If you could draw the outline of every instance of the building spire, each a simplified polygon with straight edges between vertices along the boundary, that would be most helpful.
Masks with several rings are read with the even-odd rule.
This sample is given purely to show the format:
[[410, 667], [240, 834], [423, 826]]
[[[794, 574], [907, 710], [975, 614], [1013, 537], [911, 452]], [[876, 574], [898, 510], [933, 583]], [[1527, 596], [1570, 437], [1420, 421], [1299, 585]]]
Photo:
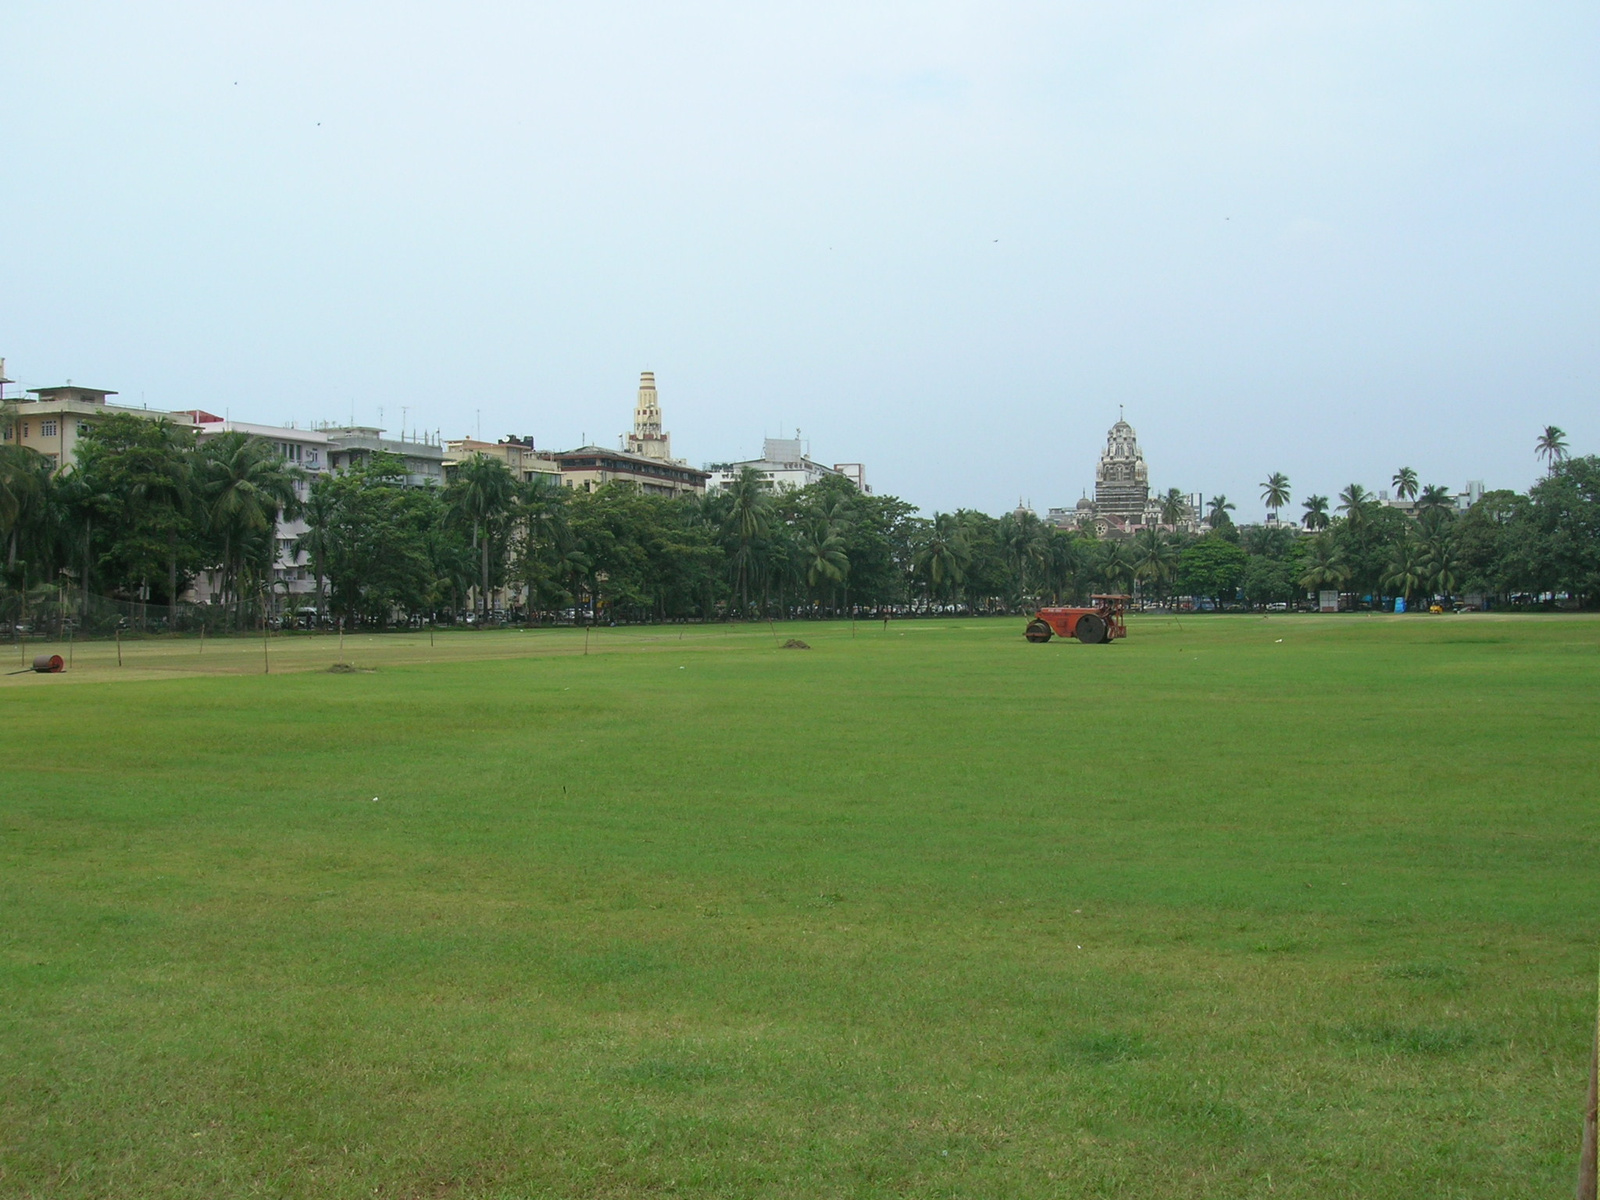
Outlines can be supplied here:
[[652, 459], [671, 460], [670, 437], [664, 430], [653, 371], [643, 371], [640, 378], [632, 433], [626, 436], [625, 447], [628, 452]]

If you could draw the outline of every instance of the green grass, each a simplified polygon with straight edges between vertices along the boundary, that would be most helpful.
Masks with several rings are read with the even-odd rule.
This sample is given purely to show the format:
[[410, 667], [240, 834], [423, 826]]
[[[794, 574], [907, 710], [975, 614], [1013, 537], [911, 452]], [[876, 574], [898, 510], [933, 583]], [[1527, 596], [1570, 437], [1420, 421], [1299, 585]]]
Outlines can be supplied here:
[[1600, 621], [1425, 617], [1141, 620], [1118, 646], [1027, 645], [1016, 620], [778, 627], [815, 648], [780, 651], [766, 627], [598, 631], [586, 658], [573, 631], [353, 640], [345, 656], [369, 672], [330, 675], [331, 639], [284, 639], [272, 676], [256, 676], [260, 643], [134, 643], [120, 672], [105, 645], [79, 648], [71, 675], [9, 678], [0, 696], [0, 1194], [11, 1196], [1208, 1196], [1523, 1197], [1571, 1192], [1596, 999]]

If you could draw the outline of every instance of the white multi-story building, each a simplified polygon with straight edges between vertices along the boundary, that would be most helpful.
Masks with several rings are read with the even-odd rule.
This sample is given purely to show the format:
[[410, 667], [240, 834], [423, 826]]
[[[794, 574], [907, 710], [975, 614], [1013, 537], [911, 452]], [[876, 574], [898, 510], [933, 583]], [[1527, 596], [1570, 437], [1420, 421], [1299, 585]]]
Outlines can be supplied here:
[[802, 488], [828, 477], [848, 478], [861, 492], [871, 494], [865, 482], [865, 469], [861, 463], [839, 464], [830, 467], [811, 459], [805, 451], [803, 440], [797, 437], [792, 439], [765, 438], [763, 444], [763, 454], [760, 459], [726, 463], [710, 463], [705, 466], [711, 477], [707, 483], [708, 491], [725, 486], [745, 468], [752, 468], [771, 484], [774, 491]]
[[[236, 432], [265, 439], [287, 463], [301, 469], [305, 476], [295, 484], [298, 499], [305, 501], [315, 478], [331, 470], [334, 444], [331, 434], [322, 431], [233, 421], [200, 411], [177, 414], [190, 421], [201, 441]], [[315, 592], [315, 583], [305, 555], [294, 551], [294, 542], [310, 528], [302, 518], [280, 519], [277, 524], [274, 582], [293, 596], [303, 596]], [[192, 588], [198, 600], [215, 603], [220, 600], [220, 582], [207, 573], [196, 578]]]
[[[442, 486], [444, 447], [425, 440], [384, 438], [382, 430], [372, 427], [336, 426], [308, 429], [233, 421], [198, 410], [173, 415], [193, 426], [202, 441], [235, 432], [265, 439], [285, 462], [300, 469], [304, 476], [295, 483], [297, 496], [303, 503], [317, 477], [332, 472], [341, 472], [360, 466], [378, 452], [393, 454], [402, 461], [408, 486]], [[274, 582], [294, 597], [311, 595], [315, 590], [314, 575], [306, 555], [295, 551], [294, 544], [310, 528], [302, 518], [280, 519], [277, 526]], [[213, 600], [219, 586], [217, 581], [205, 575], [196, 580], [193, 589], [200, 600]]]

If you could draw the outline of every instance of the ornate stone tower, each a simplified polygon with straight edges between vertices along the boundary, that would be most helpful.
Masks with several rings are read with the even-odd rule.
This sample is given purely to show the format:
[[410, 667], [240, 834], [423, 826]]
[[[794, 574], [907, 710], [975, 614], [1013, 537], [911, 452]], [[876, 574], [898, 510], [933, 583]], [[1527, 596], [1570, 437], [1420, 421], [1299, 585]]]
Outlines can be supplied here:
[[1136, 434], [1131, 425], [1120, 419], [1109, 430], [1107, 446], [1099, 461], [1096, 473], [1095, 510], [1099, 517], [1113, 517], [1129, 523], [1139, 523], [1143, 517], [1149, 495], [1148, 470], [1138, 446]]
[[652, 459], [671, 460], [670, 435], [664, 431], [653, 372], [645, 371], [641, 375], [632, 433], [626, 437], [627, 452]]

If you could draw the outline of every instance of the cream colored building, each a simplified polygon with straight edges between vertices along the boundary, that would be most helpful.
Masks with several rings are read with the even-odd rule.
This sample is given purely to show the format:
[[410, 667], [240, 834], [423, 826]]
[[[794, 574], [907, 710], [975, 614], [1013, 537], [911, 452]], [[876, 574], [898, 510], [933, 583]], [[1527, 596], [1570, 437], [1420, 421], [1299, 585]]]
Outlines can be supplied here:
[[555, 455], [564, 485], [580, 490], [592, 492], [607, 482], [631, 482], [647, 494], [671, 496], [704, 493], [709, 473], [676, 461], [656, 459], [590, 445]]
[[187, 428], [192, 423], [186, 414], [108, 404], [107, 397], [119, 394], [113, 391], [69, 385], [27, 389], [34, 399], [9, 402], [0, 431], [0, 444], [17, 445], [37, 451], [46, 457], [56, 470], [75, 464], [78, 442], [95, 424], [111, 415], [128, 414], [151, 420], [164, 420]]
[[633, 432], [626, 436], [625, 448], [628, 453], [643, 458], [672, 462], [670, 435], [664, 428], [653, 372], [643, 371], [641, 375], [636, 404]]
[[447, 467], [453, 467], [473, 456], [496, 458], [505, 463], [518, 482], [528, 482], [540, 477], [555, 479], [561, 476], [561, 469], [553, 455], [535, 450], [532, 438], [508, 437], [497, 442], [489, 442], [468, 438], [446, 441], [443, 463]]

